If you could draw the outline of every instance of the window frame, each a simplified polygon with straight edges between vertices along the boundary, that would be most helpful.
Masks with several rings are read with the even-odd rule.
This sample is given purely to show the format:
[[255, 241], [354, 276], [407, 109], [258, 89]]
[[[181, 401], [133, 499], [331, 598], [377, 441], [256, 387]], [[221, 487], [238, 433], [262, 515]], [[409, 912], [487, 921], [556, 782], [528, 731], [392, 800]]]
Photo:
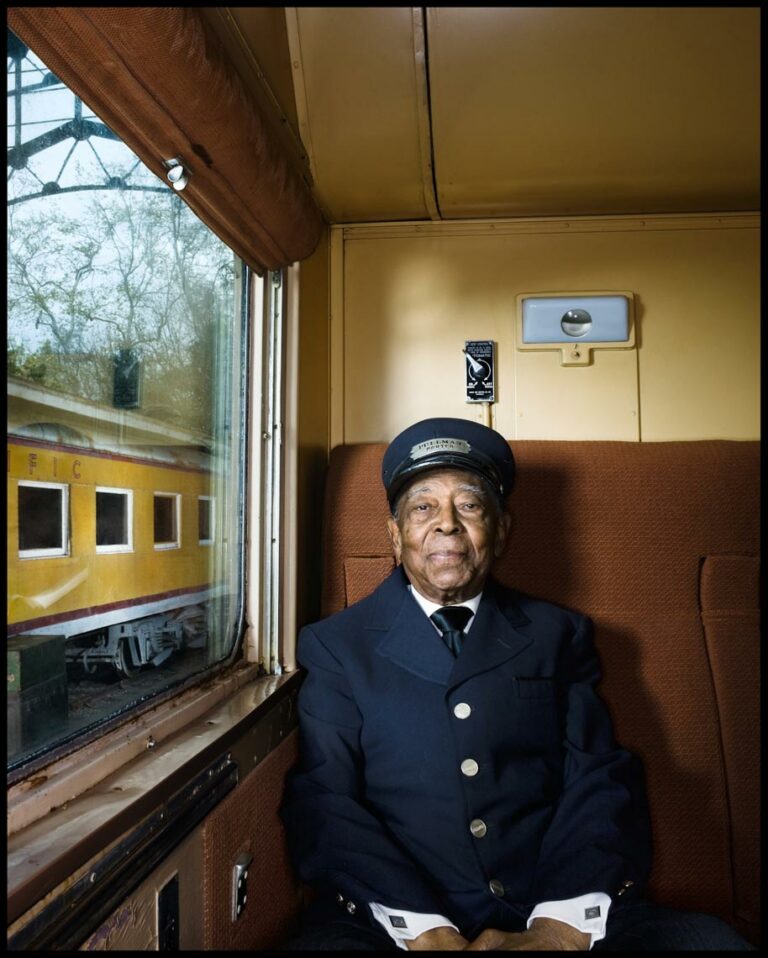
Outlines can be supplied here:
[[134, 553], [133, 520], [133, 489], [104, 486], [95, 486], [94, 515], [96, 537], [98, 533], [98, 493], [104, 493], [124, 496], [127, 500], [126, 517], [127, 543], [107, 545], [99, 545], [97, 540], [94, 548], [97, 554], [103, 554]]
[[[153, 546], [156, 551], [164, 551], [176, 549], [180, 549], [182, 545], [182, 538], [181, 521], [182, 517], [181, 504], [182, 493], [153, 490]], [[175, 500], [175, 504], [173, 508], [173, 520], [175, 524], [175, 540], [158, 541], [154, 538], [156, 534], [154, 526], [154, 503], [157, 498], [164, 498]]]
[[[262, 278], [240, 259], [235, 277], [235, 304], [240, 332], [230, 345], [241, 373], [226, 380], [225, 400], [239, 395], [238, 408], [229, 407], [240, 428], [225, 463], [237, 466], [241, 480], [236, 495], [211, 495], [210, 542], [223, 550], [231, 531], [238, 547], [227, 554], [227, 568], [237, 575], [237, 613], [231, 623], [234, 638], [226, 658], [95, 726], [27, 758], [8, 769], [9, 837], [16, 845], [9, 875], [15, 879], [14, 900], [24, 911], [41, 888], [55, 896], [75, 867], [91, 867], [85, 860], [98, 847], [104, 848], [125, 830], [126, 810], [108, 809], [96, 835], [84, 834], [81, 817], [73, 816], [73, 802], [89, 802], [88, 792], [96, 785], [122, 774], [133, 775], [136, 761], [146, 773], [137, 794], [115, 787], [130, 799], [132, 809], [149, 807], [156, 797], [176, 789], [180, 776], [188, 777], [210, 754], [231, 748], [233, 736], [254, 718], [254, 708], [281, 699], [284, 685], [296, 689], [298, 676], [282, 675], [280, 667], [265, 675], [263, 661], [274, 663], [274, 655], [259, 653], [259, 607], [256, 627], [247, 629], [246, 600], [249, 535], [262, 529], [262, 508], [250, 509], [255, 499], [261, 504], [264, 475], [253, 464], [252, 455], [259, 461], [264, 442], [277, 451], [285, 440], [282, 426], [263, 437], [263, 367], [249, 365], [248, 356], [273, 336], [252, 290], [264, 288]], [[129, 535], [132, 548], [154, 553], [193, 545], [192, 517], [181, 510], [191, 508], [194, 494], [142, 487], [130, 501]], [[149, 535], [140, 513], [149, 493], [176, 498], [174, 542], [156, 543], [149, 549]], [[79, 553], [80, 534], [73, 525], [73, 500], [67, 483], [22, 482], [62, 488], [63, 555], [72, 555], [73, 544]], [[271, 578], [283, 575], [284, 552], [279, 551], [281, 562], [258, 567], [263, 591], [272, 590]], [[31, 825], [60, 836], [55, 846], [28, 844]], [[266, 362], [266, 369], [283, 368], [285, 346], [279, 343]], [[157, 745], [167, 745], [179, 764], [178, 768], [157, 760]], [[279, 454], [273, 454], [273, 466], [280, 476], [285, 468]], [[201, 743], [199, 727], [209, 713], [217, 720], [204, 722], [206, 739]], [[243, 707], [235, 714], [232, 709], [232, 697], [238, 693]], [[114, 486], [93, 487], [107, 492], [126, 491]], [[84, 490], [77, 489], [74, 502], [79, 509]], [[219, 524], [223, 535], [215, 542]]]
[[[197, 495], [198, 509], [197, 525], [198, 533], [198, 545], [203, 546], [213, 545], [215, 538], [215, 496], [207, 495]], [[208, 524], [209, 538], [200, 538], [200, 515], [199, 510], [201, 501], [206, 501], [209, 503], [208, 510]]]
[[[26, 487], [45, 488], [60, 490], [61, 496], [61, 547], [54, 548], [22, 549], [20, 544], [16, 547], [19, 560], [26, 559], [57, 558], [69, 556], [71, 552], [69, 510], [69, 484], [34, 480], [20, 480], [18, 482], [18, 488]], [[21, 521], [21, 509], [17, 491], [17, 516], [20, 529]]]

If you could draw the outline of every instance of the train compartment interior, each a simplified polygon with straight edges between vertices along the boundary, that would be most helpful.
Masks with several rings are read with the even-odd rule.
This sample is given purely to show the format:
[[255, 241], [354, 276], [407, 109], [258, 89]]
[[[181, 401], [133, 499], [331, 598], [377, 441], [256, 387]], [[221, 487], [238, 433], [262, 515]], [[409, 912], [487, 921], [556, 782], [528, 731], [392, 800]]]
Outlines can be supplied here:
[[309, 894], [290, 868], [279, 810], [286, 776], [299, 755], [297, 631], [369, 594], [393, 566], [379, 471], [385, 444], [415, 420], [444, 415], [486, 423], [509, 439], [519, 466], [511, 542], [494, 569], [500, 580], [593, 617], [604, 676], [601, 687], [618, 736], [645, 764], [655, 839], [651, 896], [667, 904], [718, 915], [760, 945], [759, 869], [760, 7], [100, 8], [11, 6], [8, 11], [8, 340], [7, 344], [8, 946], [11, 950], [269, 950], [285, 939]]

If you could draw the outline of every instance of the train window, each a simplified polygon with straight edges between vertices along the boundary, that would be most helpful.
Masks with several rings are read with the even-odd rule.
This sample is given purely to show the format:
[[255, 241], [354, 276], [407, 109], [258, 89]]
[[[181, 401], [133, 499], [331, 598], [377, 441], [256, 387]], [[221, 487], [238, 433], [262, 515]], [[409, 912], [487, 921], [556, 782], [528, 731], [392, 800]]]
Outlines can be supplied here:
[[179, 539], [181, 498], [178, 494], [155, 492], [154, 497], [153, 513], [154, 543], [155, 549], [179, 548], [181, 544]]
[[15, 779], [99, 736], [139, 710], [170, 697], [232, 663], [240, 653], [244, 619], [244, 513], [249, 339], [248, 324], [259, 282], [230, 248], [194, 214], [178, 193], [154, 174], [21, 40], [9, 33], [7, 398], [8, 402], [8, 648], [25, 682], [9, 694], [8, 771]]
[[67, 555], [67, 526], [68, 510], [66, 485], [43, 482], [26, 481], [20, 480], [18, 486], [18, 530], [19, 556], [23, 558], [41, 558]]
[[210, 496], [198, 496], [198, 539], [200, 545], [210, 545], [213, 541], [214, 516], [213, 509], [213, 501]]
[[133, 547], [132, 534], [133, 490], [97, 487], [95, 507], [96, 513], [96, 552], [114, 552], [131, 551]]

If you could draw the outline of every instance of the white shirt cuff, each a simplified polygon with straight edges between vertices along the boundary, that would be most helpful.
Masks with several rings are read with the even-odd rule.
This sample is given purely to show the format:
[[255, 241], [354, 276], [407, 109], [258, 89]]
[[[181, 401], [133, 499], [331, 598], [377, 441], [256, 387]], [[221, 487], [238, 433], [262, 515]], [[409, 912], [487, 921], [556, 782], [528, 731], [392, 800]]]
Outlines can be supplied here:
[[605, 928], [611, 900], [609, 896], [603, 893], [593, 893], [566, 900], [542, 902], [534, 908], [528, 919], [527, 928], [529, 928], [533, 920], [538, 917], [545, 917], [561, 921], [591, 936], [590, 948], [605, 936]]
[[407, 950], [406, 941], [414, 939], [424, 932], [434, 928], [444, 926], [453, 928], [458, 932], [458, 928], [445, 917], [437, 914], [416, 913], [397, 909], [392, 909], [378, 903], [370, 902], [369, 906], [375, 919], [382, 925], [400, 949]]

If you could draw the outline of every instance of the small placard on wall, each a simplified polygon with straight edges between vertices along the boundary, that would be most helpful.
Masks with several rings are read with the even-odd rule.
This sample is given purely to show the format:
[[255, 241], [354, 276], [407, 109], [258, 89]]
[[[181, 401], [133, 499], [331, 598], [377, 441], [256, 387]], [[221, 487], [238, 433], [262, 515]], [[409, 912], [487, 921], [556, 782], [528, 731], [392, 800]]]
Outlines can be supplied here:
[[466, 391], [466, 402], [495, 402], [495, 346], [494, 341], [488, 340], [465, 341]]

